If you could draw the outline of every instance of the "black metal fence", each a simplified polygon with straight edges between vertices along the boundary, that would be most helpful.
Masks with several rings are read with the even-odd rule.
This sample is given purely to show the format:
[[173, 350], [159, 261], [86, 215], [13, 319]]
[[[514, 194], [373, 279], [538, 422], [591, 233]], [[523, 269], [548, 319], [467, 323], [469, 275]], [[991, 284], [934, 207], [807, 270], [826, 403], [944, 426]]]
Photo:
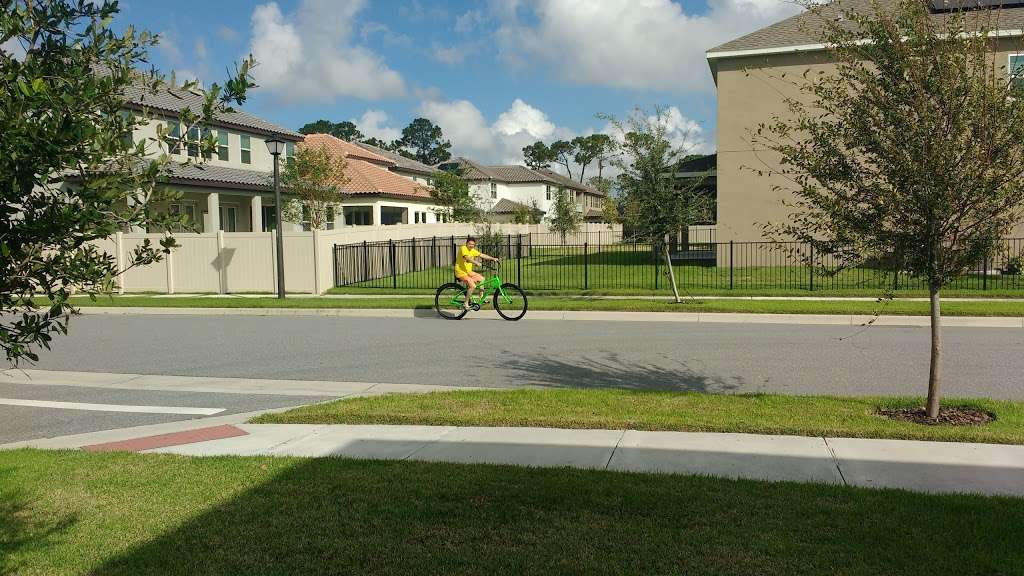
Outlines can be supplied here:
[[[860, 291], [875, 295], [881, 290], [926, 291], [926, 283], [883, 262], [828, 274], [808, 264], [808, 257], [815, 259], [810, 246], [796, 243], [752, 242], [691, 242], [669, 251], [677, 285], [686, 291], [745, 291], [749, 292]], [[664, 257], [655, 253], [650, 244], [624, 242], [568, 244], [537, 243], [531, 235], [524, 234], [479, 241], [483, 252], [503, 258], [502, 278], [530, 290], [666, 291], [670, 289]], [[401, 289], [431, 289], [451, 280], [456, 251], [466, 237], [438, 237], [334, 246], [335, 286]], [[949, 285], [953, 290], [1003, 291], [1024, 290], [1024, 239], [1006, 239], [998, 253]]]

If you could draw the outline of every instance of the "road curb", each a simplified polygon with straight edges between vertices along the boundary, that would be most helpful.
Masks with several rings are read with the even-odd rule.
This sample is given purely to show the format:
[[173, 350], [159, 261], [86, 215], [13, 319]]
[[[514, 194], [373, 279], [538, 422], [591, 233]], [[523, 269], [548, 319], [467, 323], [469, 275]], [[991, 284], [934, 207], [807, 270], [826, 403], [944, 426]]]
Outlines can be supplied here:
[[[540, 320], [704, 323], [819, 325], [859, 326], [872, 322], [879, 326], [921, 327], [931, 324], [927, 316], [887, 316], [799, 314], [708, 313], [694, 312], [530, 311], [526, 319]], [[82, 307], [79, 311], [85, 315], [126, 315], [256, 316], [325, 317], [345, 318], [440, 319], [432, 309], [357, 309], [335, 308], [215, 308], [143, 307]], [[979, 317], [945, 316], [942, 321], [944, 326], [982, 328], [1024, 328], [1024, 317]], [[488, 311], [469, 316], [469, 319], [499, 319], [495, 313]]]

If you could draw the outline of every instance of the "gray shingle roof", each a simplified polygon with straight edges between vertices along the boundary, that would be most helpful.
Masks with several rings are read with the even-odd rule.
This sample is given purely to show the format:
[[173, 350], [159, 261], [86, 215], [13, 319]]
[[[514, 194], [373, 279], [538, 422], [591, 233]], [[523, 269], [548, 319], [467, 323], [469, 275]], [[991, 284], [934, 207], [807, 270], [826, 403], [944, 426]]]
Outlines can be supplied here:
[[458, 164], [462, 171], [462, 177], [468, 181], [490, 180], [507, 183], [545, 183], [560, 187], [583, 191], [593, 194], [601, 194], [598, 190], [578, 182], [548, 169], [535, 170], [521, 165], [505, 165], [485, 166], [463, 157], [458, 157], [451, 161], [441, 164]]
[[[138, 107], [146, 107], [156, 110], [176, 114], [187, 108], [197, 113], [201, 113], [204, 100], [202, 96], [187, 90], [168, 87], [152, 92], [148, 87], [137, 85], [129, 88], [125, 95], [129, 104]], [[289, 140], [302, 140], [303, 135], [297, 132], [236, 109], [232, 112], [223, 112], [216, 115], [215, 119], [218, 124], [264, 134], [274, 134]]]
[[203, 185], [260, 191], [273, 190], [272, 173], [251, 170], [240, 169], [207, 164], [193, 164], [171, 163], [168, 167], [168, 176], [171, 183]]
[[520, 210], [524, 208], [531, 209], [528, 205], [505, 198], [498, 201], [491, 209], [491, 212], [500, 214], [509, 213], [513, 213], [517, 210]]
[[[818, 34], [822, 28], [822, 20], [815, 14], [804, 12], [796, 15], [710, 49], [708, 53], [732, 51], [756, 50], [818, 44], [821, 40]], [[823, 7], [820, 15], [825, 18], [837, 18], [843, 10], [859, 12], [871, 11], [871, 0], [837, 0]], [[999, 28], [1005, 30], [1024, 30], [1024, 7], [1018, 6], [1003, 7], [998, 18]], [[877, 0], [881, 5], [886, 7], [895, 5], [895, 0]], [[939, 20], [947, 15], [940, 13], [933, 13], [932, 18]], [[976, 11], [971, 14], [983, 14], [985, 11]]]
[[425, 175], [430, 175], [439, 172], [437, 168], [427, 165], [394, 152], [361, 142], [353, 142], [358, 146], [369, 151], [385, 157], [391, 160], [395, 163], [395, 168]]

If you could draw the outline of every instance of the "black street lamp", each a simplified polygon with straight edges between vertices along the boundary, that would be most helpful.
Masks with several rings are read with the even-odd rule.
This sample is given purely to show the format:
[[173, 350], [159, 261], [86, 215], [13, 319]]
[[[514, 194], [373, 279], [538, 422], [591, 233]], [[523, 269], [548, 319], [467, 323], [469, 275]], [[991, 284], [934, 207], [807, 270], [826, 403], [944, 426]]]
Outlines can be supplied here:
[[275, 217], [277, 265], [277, 290], [279, 299], [284, 299], [285, 295], [283, 234], [282, 217], [282, 202], [279, 179], [279, 156], [285, 151], [286, 143], [275, 136], [265, 140], [267, 148], [273, 159], [273, 179], [275, 198]]

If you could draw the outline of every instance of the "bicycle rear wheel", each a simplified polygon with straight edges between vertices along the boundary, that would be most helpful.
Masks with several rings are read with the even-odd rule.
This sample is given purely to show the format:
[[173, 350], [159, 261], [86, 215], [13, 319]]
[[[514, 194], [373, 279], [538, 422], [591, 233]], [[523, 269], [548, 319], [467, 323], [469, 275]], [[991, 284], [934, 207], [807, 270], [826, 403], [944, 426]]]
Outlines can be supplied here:
[[528, 307], [527, 297], [524, 291], [517, 285], [510, 283], [506, 283], [501, 285], [501, 291], [493, 295], [495, 309], [502, 318], [511, 321], [515, 321], [521, 319], [527, 311]]
[[446, 319], [457, 320], [466, 315], [467, 311], [463, 306], [466, 298], [465, 289], [463, 286], [457, 283], [447, 283], [438, 288], [435, 295], [435, 308], [439, 315]]

